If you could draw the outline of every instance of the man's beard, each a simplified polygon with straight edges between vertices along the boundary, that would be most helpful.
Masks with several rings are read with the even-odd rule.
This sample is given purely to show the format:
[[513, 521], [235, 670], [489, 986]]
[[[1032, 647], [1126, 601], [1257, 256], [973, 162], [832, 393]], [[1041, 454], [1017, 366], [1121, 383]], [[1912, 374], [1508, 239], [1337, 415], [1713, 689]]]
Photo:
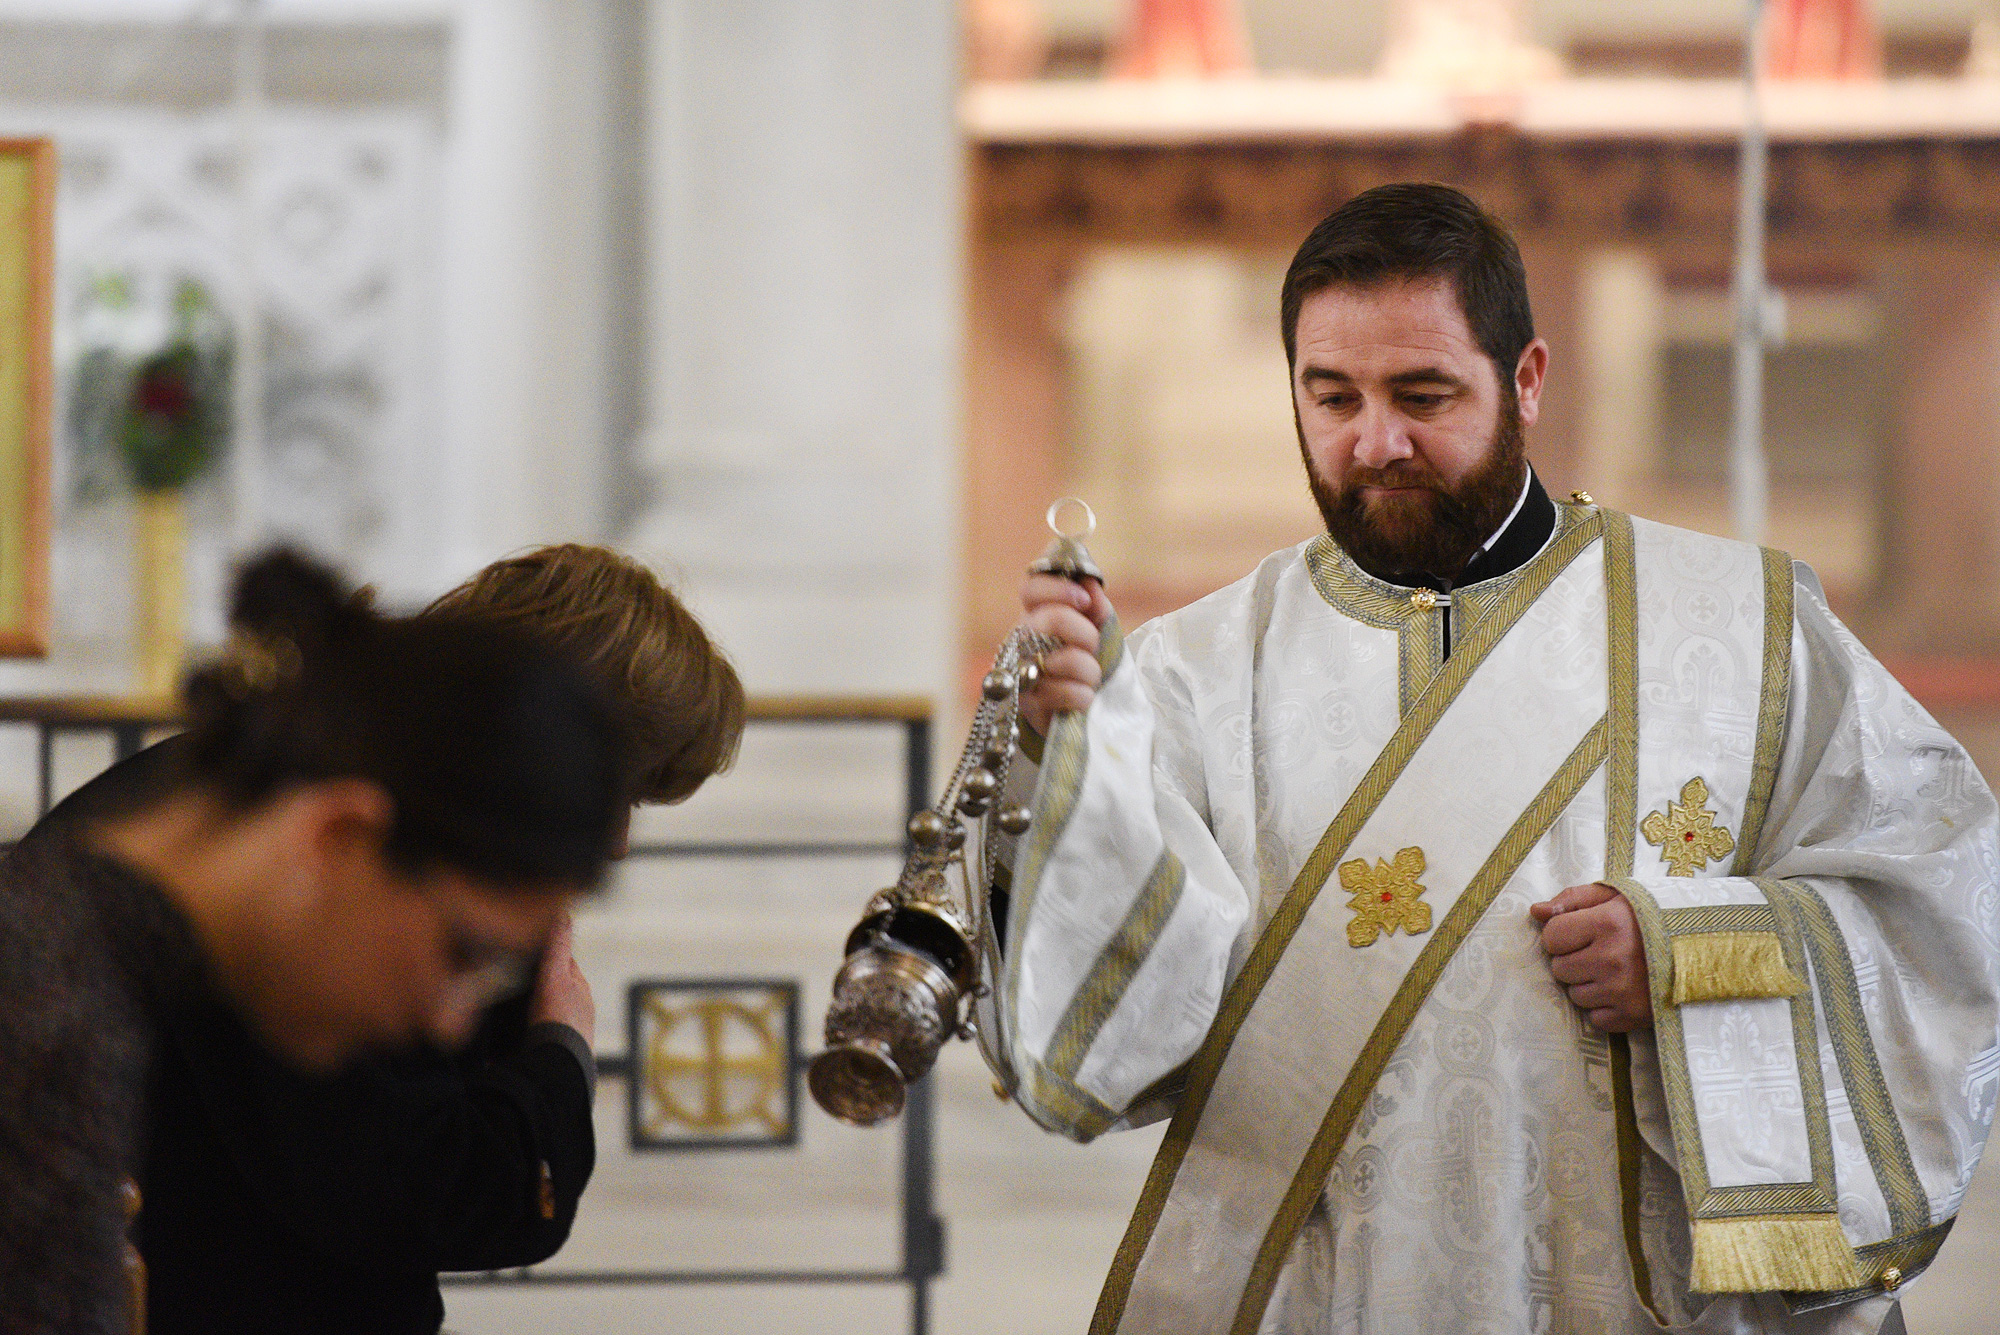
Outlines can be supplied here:
[[[1514, 509], [1523, 483], [1524, 431], [1517, 402], [1504, 401], [1488, 455], [1454, 490], [1417, 456], [1380, 469], [1353, 466], [1337, 492], [1318, 474], [1300, 436], [1309, 484], [1329, 534], [1366, 572], [1396, 583], [1411, 583], [1413, 575], [1453, 580]], [[1365, 499], [1360, 492], [1366, 486], [1413, 488]]]

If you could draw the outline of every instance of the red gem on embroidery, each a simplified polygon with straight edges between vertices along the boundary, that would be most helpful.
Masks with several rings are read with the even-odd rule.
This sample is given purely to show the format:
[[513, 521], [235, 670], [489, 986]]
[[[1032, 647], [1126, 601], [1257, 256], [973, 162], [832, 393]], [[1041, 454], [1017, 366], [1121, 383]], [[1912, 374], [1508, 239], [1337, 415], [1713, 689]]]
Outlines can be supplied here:
[[1693, 832], [1684, 833], [1684, 842], [1694, 842], [1696, 837]]
[[1388, 903], [1393, 901], [1393, 894], [1384, 892], [1381, 897], [1381, 902]]

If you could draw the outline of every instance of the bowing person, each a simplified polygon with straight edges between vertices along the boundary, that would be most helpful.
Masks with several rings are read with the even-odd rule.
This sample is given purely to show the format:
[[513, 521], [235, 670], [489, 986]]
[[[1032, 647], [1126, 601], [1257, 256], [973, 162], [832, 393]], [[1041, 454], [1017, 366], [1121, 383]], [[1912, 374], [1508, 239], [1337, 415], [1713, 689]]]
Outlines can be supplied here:
[[[248, 1027], [224, 1011], [176, 1029], [159, 1062], [150, 1117], [151, 1151], [139, 1235], [148, 1268], [152, 1332], [436, 1332], [444, 1319], [438, 1272], [516, 1267], [545, 1260], [564, 1244], [593, 1165], [593, 1001], [561, 928], [519, 993], [495, 1006], [466, 1050], [372, 1054], [332, 1079], [302, 1076], [277, 1059]], [[633, 801], [677, 802], [733, 758], [745, 707], [739, 680], [691, 615], [643, 566], [598, 546], [545, 547], [493, 564], [441, 599], [419, 620], [501, 626], [535, 634], [585, 667], [605, 688], [625, 744], [624, 790]], [[110, 769], [50, 813], [50, 826], [132, 802], [171, 770], [176, 737]]]
[[463, 1041], [486, 1003], [522, 974], [577, 894], [597, 884], [618, 838], [627, 776], [621, 733], [599, 686], [561, 656], [518, 630], [463, 621], [383, 618], [359, 606], [326, 570], [280, 552], [249, 566], [234, 589], [232, 653], [186, 683], [188, 731], [144, 792], [99, 816], [38, 826], [0, 865], [0, 1332], [128, 1332], [134, 1317], [124, 1262], [129, 1184], [148, 1185], [148, 1082], [178, 1038], [229, 1017], [300, 1069], [331, 1070], [372, 1045]]

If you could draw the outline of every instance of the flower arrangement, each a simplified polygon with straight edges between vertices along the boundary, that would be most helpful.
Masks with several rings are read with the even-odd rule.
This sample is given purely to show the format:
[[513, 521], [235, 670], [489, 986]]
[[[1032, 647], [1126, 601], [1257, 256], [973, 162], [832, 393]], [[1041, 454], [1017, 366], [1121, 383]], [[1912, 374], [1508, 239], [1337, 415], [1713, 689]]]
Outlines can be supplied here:
[[232, 333], [202, 284], [181, 278], [166, 313], [135, 311], [129, 283], [120, 276], [96, 281], [80, 324], [82, 350], [73, 368], [69, 431], [76, 447], [76, 481], [79, 500], [103, 500], [128, 488], [136, 493], [137, 686], [144, 695], [163, 696], [172, 693], [181, 671], [186, 641], [187, 488], [213, 470], [228, 448], [231, 424], [233, 356]]
[[165, 335], [148, 350], [133, 351], [134, 334], [147, 322], [136, 318], [128, 282], [111, 276], [94, 284], [91, 309], [85, 313], [85, 346], [74, 368], [70, 431], [79, 452], [78, 492], [81, 499], [101, 499], [126, 485], [142, 493], [180, 492], [213, 470], [226, 451], [229, 442], [233, 345], [229, 329], [204, 285], [185, 277], [175, 287]]

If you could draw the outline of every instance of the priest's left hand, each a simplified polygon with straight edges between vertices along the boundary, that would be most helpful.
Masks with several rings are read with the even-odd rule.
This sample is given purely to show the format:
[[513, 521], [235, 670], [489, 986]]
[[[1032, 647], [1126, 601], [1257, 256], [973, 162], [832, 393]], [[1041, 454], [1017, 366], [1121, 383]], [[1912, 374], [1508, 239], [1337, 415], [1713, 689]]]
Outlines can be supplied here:
[[1601, 883], [1571, 886], [1550, 900], [1530, 906], [1530, 916], [1542, 925], [1541, 940], [1554, 979], [1564, 986], [1571, 1003], [1586, 1011], [1589, 1023], [1603, 1032], [1621, 1033], [1653, 1023], [1649, 978], [1641, 934], [1632, 908], [1618, 891]]

